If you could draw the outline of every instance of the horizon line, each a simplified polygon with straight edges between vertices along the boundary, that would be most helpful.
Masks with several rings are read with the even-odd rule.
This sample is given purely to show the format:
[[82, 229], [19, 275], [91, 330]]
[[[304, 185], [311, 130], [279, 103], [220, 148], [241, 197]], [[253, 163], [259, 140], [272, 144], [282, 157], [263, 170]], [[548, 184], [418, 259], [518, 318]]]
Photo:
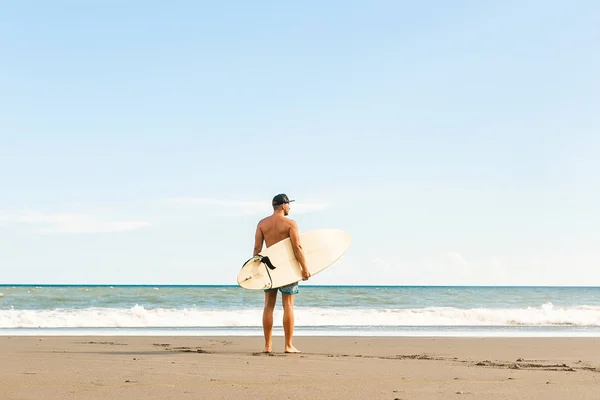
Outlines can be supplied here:
[[[313, 285], [304, 284], [303, 287], [308, 288], [332, 288], [336, 287], [353, 288], [361, 287], [364, 288], [600, 288], [600, 285], [375, 285], [335, 284]], [[95, 284], [91, 283], [87, 284], [45, 283], [0, 283], [0, 287], [29, 287], [33, 286], [42, 287], [222, 287], [237, 288], [244, 289], [236, 284], [142, 284], [108, 284], [104, 283], [100, 284]]]

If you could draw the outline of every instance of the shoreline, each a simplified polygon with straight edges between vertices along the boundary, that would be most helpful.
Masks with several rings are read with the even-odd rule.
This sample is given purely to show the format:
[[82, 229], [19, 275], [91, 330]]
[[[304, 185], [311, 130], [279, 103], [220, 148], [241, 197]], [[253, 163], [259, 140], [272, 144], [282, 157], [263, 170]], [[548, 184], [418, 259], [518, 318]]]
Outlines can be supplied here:
[[0, 365], [0, 399], [29, 399], [50, 398], [70, 399], [141, 398], [224, 399], [238, 397], [277, 399], [285, 398], [402, 399], [441, 399], [462, 394], [488, 399], [535, 399], [594, 398], [600, 378], [600, 338], [444, 338], [327, 336], [295, 337], [294, 343], [303, 353], [291, 355], [283, 353], [283, 338], [275, 335], [272, 355], [262, 353], [262, 336], [218, 336], [41, 336], [0, 336], [0, 345], [3, 361]]
[[[401, 329], [383, 327], [379, 329], [356, 327], [349, 327], [345, 329], [308, 328], [295, 326], [294, 337], [350, 337], [413, 338], [559, 338], [600, 338], [600, 329], [596, 327], [568, 327], [546, 326], [514, 327], [509, 326], [490, 329], [489, 327], [408, 327]], [[0, 328], [0, 337], [13, 336], [21, 336], [25, 337], [36, 336], [58, 337], [63, 336], [75, 337], [79, 336], [116, 337], [155, 337], [166, 336], [203, 338], [208, 337], [262, 337], [262, 327], [246, 327], [242, 328], [232, 327], [201, 327], [183, 328], [173, 327], [145, 328], [129, 327], [127, 328]], [[282, 327], [276, 325], [273, 329], [273, 335], [282, 337], [284, 333]]]

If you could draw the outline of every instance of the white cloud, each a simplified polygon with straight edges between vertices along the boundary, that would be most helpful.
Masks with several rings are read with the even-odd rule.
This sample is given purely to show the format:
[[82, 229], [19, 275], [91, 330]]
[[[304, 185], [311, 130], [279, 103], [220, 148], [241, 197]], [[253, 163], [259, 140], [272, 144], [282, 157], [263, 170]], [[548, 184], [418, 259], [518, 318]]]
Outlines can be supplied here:
[[[262, 201], [251, 201], [229, 200], [210, 198], [203, 198], [186, 197], [182, 198], [172, 198], [168, 200], [169, 204], [207, 207], [219, 211], [228, 215], [256, 215], [268, 213], [272, 211], [271, 205]], [[325, 203], [302, 203], [294, 202], [291, 206], [291, 213], [298, 214], [321, 211], [325, 210], [329, 208], [329, 204]]]
[[7, 225], [25, 225], [34, 227], [36, 232], [47, 234], [75, 234], [116, 232], [134, 230], [148, 227], [153, 225], [147, 221], [123, 220], [125, 221], [104, 220], [92, 215], [82, 214], [58, 213], [45, 213], [38, 211], [26, 211], [9, 215], [0, 215], [0, 224]]

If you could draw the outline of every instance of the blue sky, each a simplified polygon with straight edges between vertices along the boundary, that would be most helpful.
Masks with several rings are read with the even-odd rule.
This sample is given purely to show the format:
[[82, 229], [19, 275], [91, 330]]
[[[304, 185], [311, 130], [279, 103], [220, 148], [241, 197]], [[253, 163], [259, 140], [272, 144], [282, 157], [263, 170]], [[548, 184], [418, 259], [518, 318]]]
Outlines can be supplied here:
[[233, 284], [241, 264], [251, 255], [256, 222], [270, 212], [269, 202], [275, 193], [285, 192], [295, 199], [291, 215], [303, 231], [321, 228], [341, 228], [353, 234], [353, 244], [341, 261], [309, 281], [313, 284], [435, 284], [600, 285], [600, 212], [600, 77], [600, 5], [595, 1], [415, 2], [392, 1], [266, 2], [127, 2], [91, 1], [5, 2], [0, 20], [0, 283], [102, 283]]

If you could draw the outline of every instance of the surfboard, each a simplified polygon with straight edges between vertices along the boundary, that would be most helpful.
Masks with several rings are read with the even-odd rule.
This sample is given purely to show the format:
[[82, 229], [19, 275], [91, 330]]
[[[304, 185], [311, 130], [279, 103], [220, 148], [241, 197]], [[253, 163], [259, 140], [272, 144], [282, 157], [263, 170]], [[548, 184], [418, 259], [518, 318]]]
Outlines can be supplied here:
[[[291, 240], [287, 238], [265, 249], [261, 253], [245, 262], [238, 274], [237, 279], [238, 285], [248, 290], [262, 290], [284, 286], [302, 280], [301, 268], [295, 257], [291, 244]], [[335, 263], [344, 253], [348, 248], [351, 242], [351, 235], [343, 230], [335, 229], [320, 229], [307, 232], [300, 233], [300, 243], [303, 249], [308, 269], [313, 276]]]

